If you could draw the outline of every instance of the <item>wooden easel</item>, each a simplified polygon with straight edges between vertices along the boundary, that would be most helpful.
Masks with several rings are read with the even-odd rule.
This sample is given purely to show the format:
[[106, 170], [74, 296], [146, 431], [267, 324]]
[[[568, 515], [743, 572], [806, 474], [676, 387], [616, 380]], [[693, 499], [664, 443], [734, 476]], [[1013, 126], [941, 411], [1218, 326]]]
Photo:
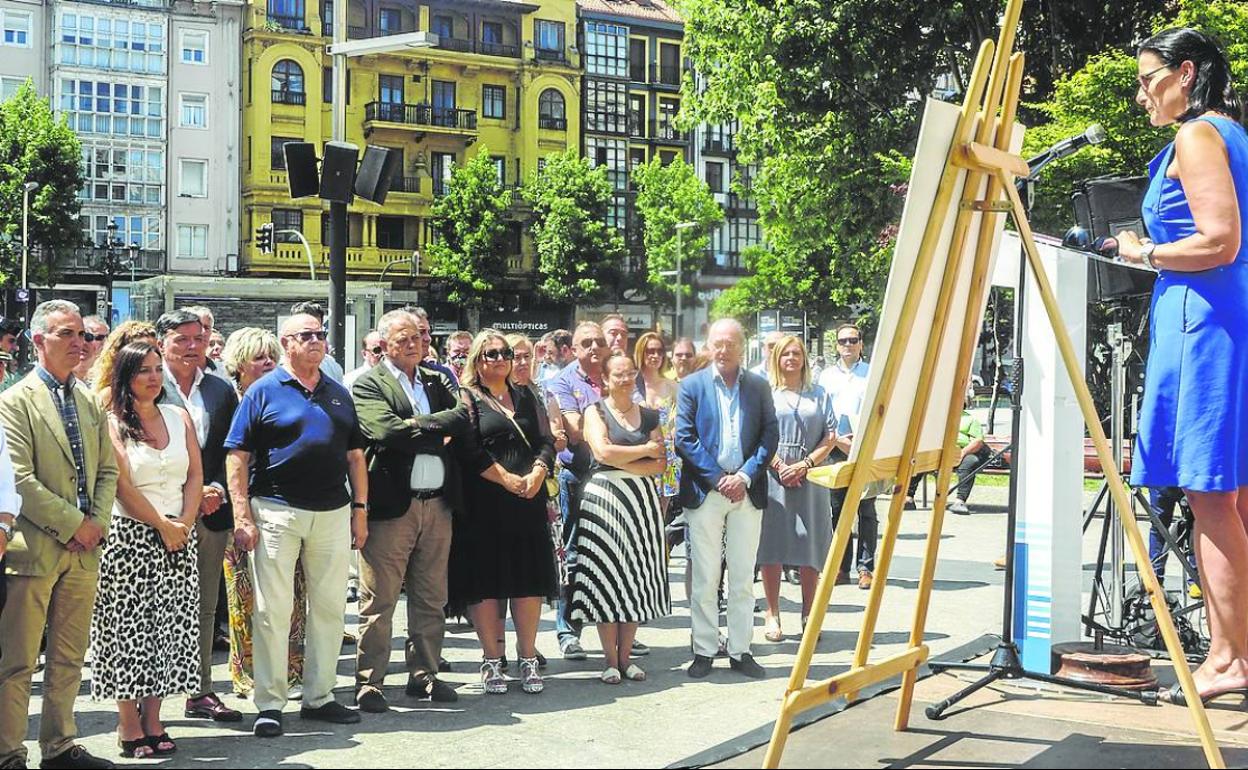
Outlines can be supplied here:
[[[860, 442], [858, 460], [817, 469], [808, 474], [811, 481], [833, 488], [849, 487], [763, 767], [778, 768], [794, 716], [836, 698], [854, 699], [861, 688], [903, 675], [894, 729], [906, 730], [919, 667], [928, 660], [929, 651], [923, 640], [948, 493], [958, 454], [956, 437], [975, 344], [999, 215], [1011, 212], [1083, 416], [1106, 474], [1107, 485], [1119, 510], [1130, 510], [1129, 495], [1116, 465], [1040, 257], [1014, 179], [1029, 175], [1027, 161], [1010, 151], [1023, 74], [1024, 55], [1013, 51], [1023, 0], [1009, 0], [998, 42], [987, 40], [982, 43], [906, 293], [894, 343], [884, 366], [882, 380], [856, 441]], [[862, 495], [870, 482], [897, 479], [852, 666], [847, 672], [807, 686], [807, 677], [837, 572], [848, 545]], [[868, 659], [902, 517], [905, 490], [913, 473], [938, 471], [931, 524], [918, 589], [918, 601], [906, 651], [871, 664]], [[957, 212], [936, 308], [936, 327], [921, 366], [913, 410], [900, 457], [876, 459], [885, 413], [902, 370], [906, 339], [913, 333], [921, 301], [952, 206]], [[1141, 534], [1131, 521], [1121, 521], [1210, 767], [1225, 768]], [[957, 299], [969, 303], [960, 334], [954, 386], [949, 397], [941, 450], [919, 452], [920, 435], [933, 393], [933, 381], [945, 336], [951, 332], [949, 314], [974, 218], [980, 219], [969, 295]], [[965, 176], [960, 202], [954, 193]]]

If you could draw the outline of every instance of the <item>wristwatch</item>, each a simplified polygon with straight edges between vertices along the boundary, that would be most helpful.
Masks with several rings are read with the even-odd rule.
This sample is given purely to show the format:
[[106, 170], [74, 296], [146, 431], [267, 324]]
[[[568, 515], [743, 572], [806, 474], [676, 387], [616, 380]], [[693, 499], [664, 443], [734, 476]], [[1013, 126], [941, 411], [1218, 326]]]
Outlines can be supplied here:
[[13, 524], [6, 522], [0, 521], [0, 534], [2, 532], [6, 539], [6, 544], [11, 543], [14, 537], [14, 529]]
[[1144, 264], [1151, 269], [1156, 271], [1157, 269], [1152, 260], [1153, 254], [1157, 246], [1155, 242], [1149, 239], [1144, 239], [1141, 243], [1141, 250], [1140, 255]]
[[352, 502], [350, 507], [354, 510], [363, 510], [367, 511], [368, 507], [366, 503], [360, 502]]

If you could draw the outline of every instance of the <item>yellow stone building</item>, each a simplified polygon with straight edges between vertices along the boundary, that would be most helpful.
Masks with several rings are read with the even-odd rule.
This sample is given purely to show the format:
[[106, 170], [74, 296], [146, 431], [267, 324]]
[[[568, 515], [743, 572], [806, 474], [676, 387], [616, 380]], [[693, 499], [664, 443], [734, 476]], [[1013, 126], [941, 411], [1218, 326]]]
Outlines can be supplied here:
[[[401, 151], [401, 162], [384, 207], [359, 199], [350, 207], [347, 269], [352, 278], [376, 277], [393, 262], [386, 278], [407, 276], [414, 256], [421, 276], [428, 270], [419, 260], [432, 236], [432, 205], [444, 191], [452, 166], [486, 150], [496, 160], [501, 181], [514, 188], [536, 168], [540, 157], [580, 146], [581, 89], [576, 0], [349, 0], [349, 40], [427, 30], [438, 36], [438, 47], [349, 59], [346, 140], [362, 147], [369, 143]], [[249, 275], [297, 276], [309, 273], [308, 256], [296, 236], [279, 234], [273, 254], [261, 254], [255, 244], [255, 229], [271, 220], [277, 230], [297, 230], [306, 237], [319, 271], [327, 265], [327, 206], [319, 198], [290, 199], [281, 145], [289, 141], [311, 142], [321, 149], [331, 138], [331, 61], [325, 50], [332, 36], [333, 0], [251, 0], [244, 23], [242, 65], [242, 234], [240, 270]], [[517, 205], [509, 267], [518, 275], [532, 271], [532, 248], [521, 234], [522, 207]]]

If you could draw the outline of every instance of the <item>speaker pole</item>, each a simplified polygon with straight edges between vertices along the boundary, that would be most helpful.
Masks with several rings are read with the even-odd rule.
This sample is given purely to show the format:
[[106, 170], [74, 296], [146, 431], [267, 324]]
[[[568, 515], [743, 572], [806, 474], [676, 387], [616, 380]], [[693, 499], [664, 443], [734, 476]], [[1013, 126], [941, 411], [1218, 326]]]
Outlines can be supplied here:
[[329, 338], [332, 353], [336, 360], [345, 368], [347, 298], [346, 300], [346, 252], [348, 209], [347, 203], [330, 200], [329, 266], [330, 292], [329, 296], [330, 334]]

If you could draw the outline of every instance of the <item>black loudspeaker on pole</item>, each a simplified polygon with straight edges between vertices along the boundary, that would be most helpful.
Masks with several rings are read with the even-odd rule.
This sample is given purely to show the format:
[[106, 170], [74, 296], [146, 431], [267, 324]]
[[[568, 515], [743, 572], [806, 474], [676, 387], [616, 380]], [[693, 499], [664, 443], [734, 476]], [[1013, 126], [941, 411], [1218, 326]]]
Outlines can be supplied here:
[[283, 145], [283, 149], [291, 199], [315, 196], [318, 194], [320, 184], [315, 145], [307, 142], [288, 142]]
[[398, 153], [387, 148], [369, 145], [366, 149], [357, 174], [354, 187], [355, 194], [380, 205], [384, 203], [394, 177], [399, 159]]

